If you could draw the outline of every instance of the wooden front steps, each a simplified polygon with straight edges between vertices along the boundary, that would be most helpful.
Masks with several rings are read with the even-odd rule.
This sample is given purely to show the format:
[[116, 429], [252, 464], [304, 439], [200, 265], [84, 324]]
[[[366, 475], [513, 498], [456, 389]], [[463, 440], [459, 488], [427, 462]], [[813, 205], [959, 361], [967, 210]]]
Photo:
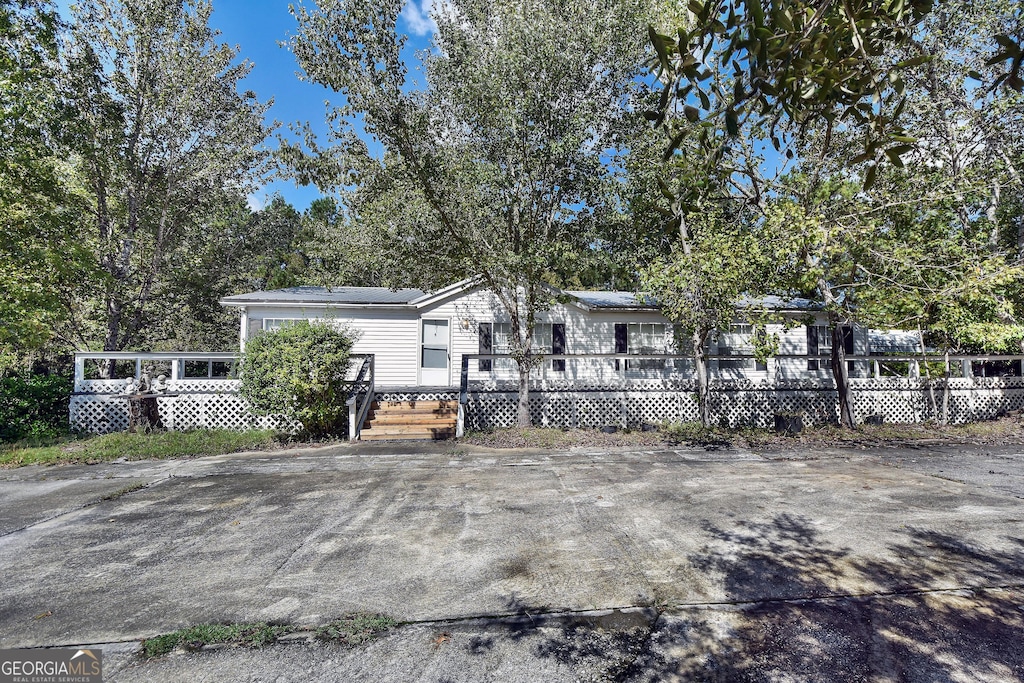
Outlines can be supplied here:
[[360, 440], [437, 440], [455, 437], [457, 417], [457, 401], [431, 401], [415, 400], [398, 402], [388, 401], [382, 402], [376, 401], [372, 404], [360, 433]]

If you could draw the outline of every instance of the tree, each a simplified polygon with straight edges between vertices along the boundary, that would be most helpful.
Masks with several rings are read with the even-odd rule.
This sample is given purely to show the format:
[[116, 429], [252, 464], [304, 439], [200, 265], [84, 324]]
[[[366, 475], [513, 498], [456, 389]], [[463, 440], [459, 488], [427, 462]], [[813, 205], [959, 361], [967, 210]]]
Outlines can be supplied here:
[[[860, 149], [846, 158], [851, 164], [868, 159], [877, 163], [866, 167], [865, 188], [873, 184], [879, 163], [897, 163], [916, 139], [906, 131], [901, 118], [906, 108], [905, 71], [929, 61], [933, 54], [919, 43], [921, 24], [946, 3], [923, 0], [878, 3], [870, 0], [706, 0], [689, 1], [689, 23], [670, 36], [650, 29], [651, 40], [658, 53], [658, 69], [663, 88], [659, 106], [648, 117], [671, 130], [673, 149], [689, 131], [686, 127], [676, 132], [671, 111], [678, 106], [689, 122], [723, 119], [728, 135], [719, 139], [699, 130], [699, 142], [712, 161], [719, 149], [738, 134], [745, 121], [764, 128], [777, 151], [794, 135], [798, 141], [810, 127], [821, 126], [828, 132], [841, 127], [858, 134]], [[985, 64], [1007, 67], [986, 79], [993, 91], [1002, 84], [1019, 92], [1024, 85], [1019, 73], [1024, 59], [1024, 15], [1007, 3], [1002, 4], [1003, 21], [984, 34], [987, 43], [975, 53], [988, 58]], [[716, 66], [727, 68], [727, 80], [716, 77]]]
[[335, 139], [349, 157], [365, 147], [356, 134], [360, 127], [384, 146], [383, 155], [339, 164], [344, 155], [328, 149], [322, 158], [336, 185], [352, 177], [367, 178], [393, 191], [383, 203], [374, 198], [348, 208], [353, 216], [397, 223], [406, 247], [419, 253], [418, 263], [440, 264], [435, 272], [472, 275], [495, 294], [511, 318], [511, 353], [519, 369], [518, 424], [529, 424], [528, 394], [530, 370], [540, 361], [531, 342], [537, 314], [556, 300], [550, 285], [585, 252], [595, 212], [604, 202], [609, 159], [623, 148], [633, 115], [629, 107], [643, 58], [642, 28], [650, 19], [643, 3], [594, 0], [575, 2], [497, 2], [469, 0], [437, 6], [433, 48], [423, 55], [424, 83], [411, 83], [403, 56], [406, 40], [396, 29], [402, 1], [322, 0], [316, 9], [294, 8], [300, 31], [290, 44], [307, 79], [344, 94], [346, 104], [334, 111]]
[[73, 203], [60, 182], [62, 165], [55, 151], [55, 133], [61, 127], [62, 117], [55, 75], [58, 70], [58, 36], [60, 24], [55, 10], [48, 2], [0, 1], [0, 138], [5, 141], [0, 147], [0, 260], [4, 265], [4, 275], [0, 280], [0, 375], [26, 362], [29, 357], [45, 350], [63, 319], [63, 306], [59, 293], [81, 276], [82, 251], [72, 238]]
[[260, 104], [252, 92], [239, 90], [252, 65], [236, 62], [237, 51], [216, 41], [218, 33], [209, 27], [212, 5], [202, 0], [87, 0], [73, 9], [73, 22], [66, 50], [63, 88], [67, 111], [75, 113], [63, 142], [70, 151], [75, 193], [85, 206], [79, 229], [98, 276], [83, 282], [77, 293], [73, 332], [79, 345], [98, 344], [110, 351], [153, 344], [146, 334], [161, 314], [175, 315], [158, 307], [169, 294], [169, 277], [177, 268], [189, 265], [189, 252], [209, 239], [218, 207], [244, 196], [258, 175], [265, 154], [261, 145], [267, 133], [262, 120], [268, 105]]
[[728, 328], [735, 316], [737, 302], [744, 296], [757, 296], [767, 289], [770, 268], [767, 251], [752, 232], [713, 211], [708, 213], [682, 215], [679, 224], [679, 240], [669, 254], [658, 257], [641, 271], [641, 288], [653, 296], [663, 313], [687, 338], [694, 358], [699, 416], [703, 426], [710, 426], [710, 392], [706, 348], [714, 331]]
[[856, 322], [867, 325], [878, 321], [871, 317], [871, 309], [862, 305], [862, 295], [866, 293], [867, 275], [864, 265], [886, 259], [879, 251], [877, 224], [863, 205], [863, 198], [858, 195], [859, 184], [841, 175], [802, 174], [796, 171], [785, 179], [777, 196], [770, 203], [766, 212], [765, 231], [772, 235], [776, 248], [777, 267], [782, 274], [779, 285], [821, 302], [828, 317], [831, 350], [830, 368], [838, 396], [840, 424], [850, 428], [855, 425], [843, 329]]
[[822, 300], [833, 324], [832, 364], [844, 424], [852, 425], [852, 406], [837, 328], [852, 321], [886, 327], [914, 327], [928, 332], [933, 342], [944, 349], [1003, 350], [1008, 339], [1020, 339], [1019, 293], [1021, 281], [1018, 223], [1011, 219], [1013, 209], [1004, 205], [1003, 196], [1021, 188], [1020, 140], [1023, 124], [1020, 93], [1010, 89], [983, 91], [978, 81], [994, 79], [996, 67], [984, 65], [983, 40], [1005, 22], [1004, 7], [998, 2], [948, 2], [930, 12], [920, 25], [912, 51], [928, 55], [928, 60], [904, 70], [906, 110], [903, 122], [920, 137], [920, 143], [892, 158], [876, 184], [864, 191], [852, 181], [848, 163], [860, 141], [848, 131], [829, 136], [829, 130], [812, 129], [802, 145], [798, 168], [778, 195], [769, 214], [780, 240], [788, 243], [792, 288]]

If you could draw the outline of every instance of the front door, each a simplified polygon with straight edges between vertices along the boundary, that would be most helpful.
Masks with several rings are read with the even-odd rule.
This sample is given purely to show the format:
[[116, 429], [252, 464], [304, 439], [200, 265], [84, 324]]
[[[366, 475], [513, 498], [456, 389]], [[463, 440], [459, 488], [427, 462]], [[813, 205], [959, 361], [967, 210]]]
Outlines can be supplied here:
[[420, 386], [450, 386], [449, 319], [422, 319], [421, 324], [421, 345], [419, 357]]

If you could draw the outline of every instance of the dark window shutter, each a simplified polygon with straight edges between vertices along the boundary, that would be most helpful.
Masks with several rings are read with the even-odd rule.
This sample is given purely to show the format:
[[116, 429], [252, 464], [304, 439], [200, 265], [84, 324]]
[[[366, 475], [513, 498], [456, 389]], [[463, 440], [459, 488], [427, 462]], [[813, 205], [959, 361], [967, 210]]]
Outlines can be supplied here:
[[[813, 356], [819, 354], [818, 326], [809, 324], [806, 328], [807, 334], [807, 356]], [[816, 371], [819, 369], [819, 359], [809, 359], [807, 363], [807, 370]]]
[[[623, 323], [616, 323], [614, 326], [614, 343], [615, 341], [614, 353], [619, 354], [624, 354], [628, 353], [628, 331], [627, 324]], [[620, 370], [620, 362], [617, 358], [615, 364], [615, 369]]]
[[256, 318], [248, 318], [248, 338], [254, 338], [263, 332], [263, 320]]
[[[854, 341], [853, 330], [851, 326], [843, 326], [841, 329], [844, 352], [852, 355], [854, 352]], [[855, 365], [854, 361], [847, 361], [847, 369], [848, 373], [853, 374], [855, 371]]]
[[[492, 354], [492, 323], [479, 323], [478, 344], [478, 353], [483, 354]], [[479, 370], [489, 372], [492, 368], [492, 359], [479, 359]]]
[[[553, 355], [566, 354], [565, 328], [564, 323], [552, 323], [552, 351]], [[565, 372], [566, 362], [564, 359], [557, 359], [552, 361], [552, 371]]]

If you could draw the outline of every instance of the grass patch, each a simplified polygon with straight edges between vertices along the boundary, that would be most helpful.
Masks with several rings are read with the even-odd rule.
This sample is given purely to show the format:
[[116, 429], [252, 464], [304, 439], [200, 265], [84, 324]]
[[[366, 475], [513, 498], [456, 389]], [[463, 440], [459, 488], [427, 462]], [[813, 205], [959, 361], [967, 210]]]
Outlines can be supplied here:
[[371, 640], [380, 634], [398, 625], [397, 621], [385, 615], [362, 613], [355, 613], [342, 617], [316, 629], [302, 628], [286, 624], [272, 624], [265, 622], [256, 622], [232, 624], [202, 624], [142, 640], [142, 656], [146, 658], [160, 657], [180, 648], [194, 651], [210, 645], [222, 644], [245, 647], [258, 648], [273, 644], [283, 636], [294, 633], [310, 633], [319, 640], [350, 646], [360, 645]]
[[371, 640], [381, 633], [397, 626], [398, 622], [390, 617], [378, 614], [356, 613], [331, 622], [316, 629], [315, 636], [321, 640], [352, 646], [361, 644]]
[[273, 430], [195, 430], [183, 432], [158, 432], [143, 434], [123, 432], [97, 436], [67, 437], [46, 441], [20, 442], [0, 445], [0, 467], [15, 467], [34, 464], [91, 464], [124, 458], [128, 460], [177, 458], [228, 453], [249, 450], [261, 450], [277, 447], [289, 438]]
[[115, 491], [102, 496], [100, 500], [105, 501], [114, 500], [132, 492], [147, 487], [147, 482], [134, 482]]
[[256, 648], [265, 646], [274, 642], [281, 636], [294, 631], [296, 628], [286, 625], [276, 625], [263, 622], [233, 624], [202, 624], [144, 640], [142, 644], [142, 654], [148, 658], [163, 656], [180, 647], [192, 650], [198, 650], [207, 645], [220, 644], [229, 644]]

